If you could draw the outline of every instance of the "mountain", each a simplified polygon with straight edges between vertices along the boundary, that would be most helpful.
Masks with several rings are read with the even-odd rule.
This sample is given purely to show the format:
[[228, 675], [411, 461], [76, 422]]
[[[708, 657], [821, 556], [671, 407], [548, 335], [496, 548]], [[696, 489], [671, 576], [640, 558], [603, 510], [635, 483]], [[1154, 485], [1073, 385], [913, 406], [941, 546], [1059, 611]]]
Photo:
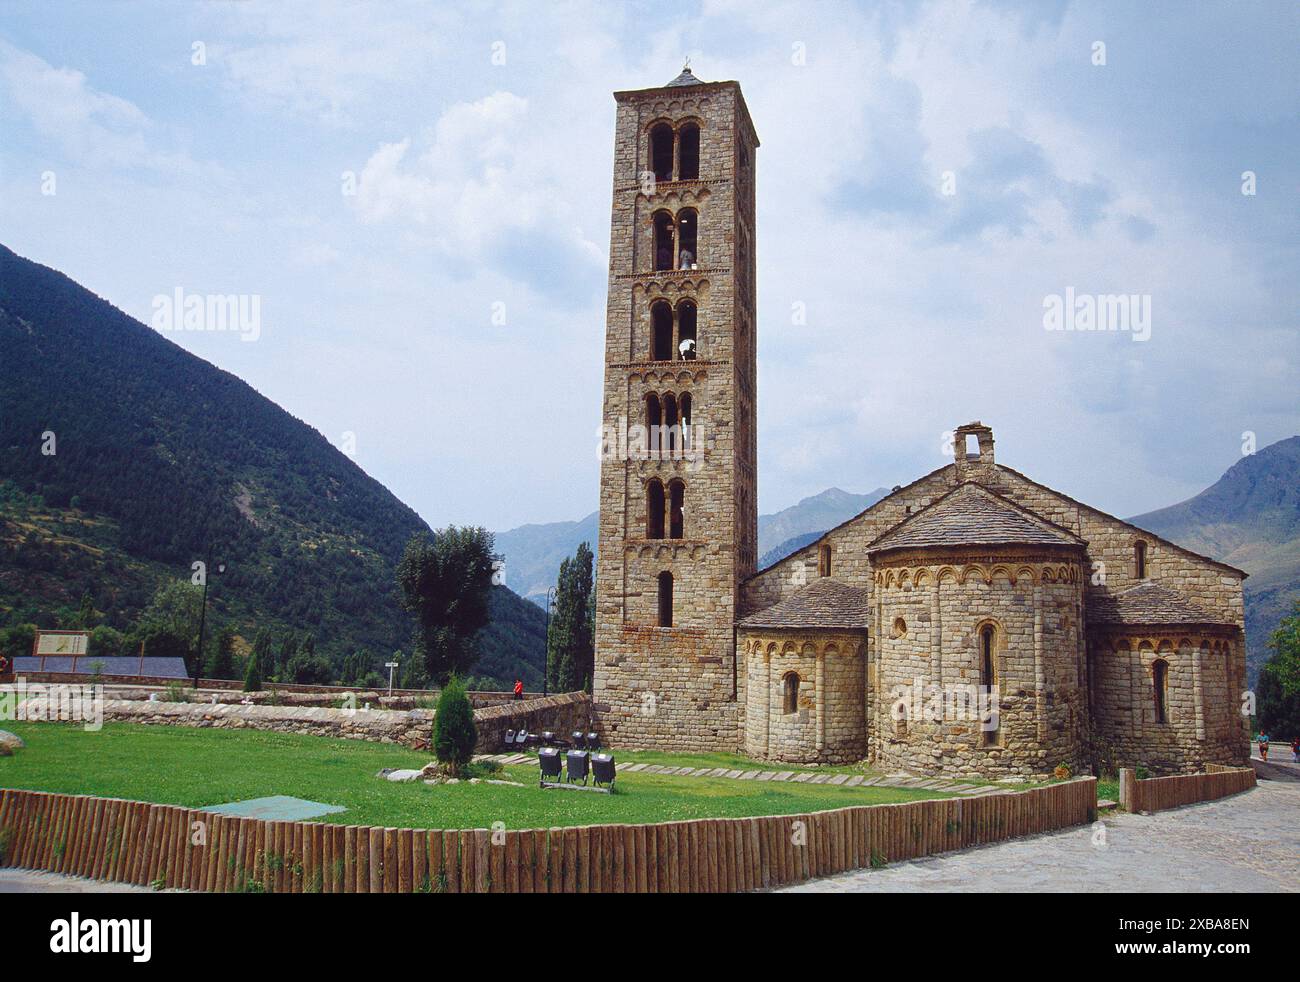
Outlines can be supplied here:
[[1293, 436], [1259, 450], [1235, 463], [1214, 485], [1185, 502], [1129, 519], [1132, 523], [1171, 540], [1180, 545], [1244, 569], [1250, 574], [1244, 584], [1248, 668], [1252, 680], [1268, 656], [1267, 641], [1300, 593], [1300, 436]]
[[[772, 514], [760, 516], [758, 520], [758, 551], [760, 555], [766, 554], [795, 537], [815, 532], [820, 534], [858, 514], [890, 493], [887, 489], [879, 488], [865, 494], [853, 494], [837, 488], [831, 488], [816, 495], [803, 499], [794, 505]], [[760, 568], [768, 564], [760, 562]]]
[[765, 569], [815, 541], [827, 530], [823, 529], [800, 534], [786, 540], [760, 556], [757, 566], [759, 570]]
[[[0, 624], [68, 622], [86, 594], [104, 624], [126, 630], [162, 581], [190, 577], [192, 563], [212, 553], [228, 570], [210, 578], [210, 603], [218, 620], [232, 623], [247, 641], [261, 628], [314, 632], [317, 650], [336, 659], [362, 649], [378, 664], [396, 648], [410, 649], [411, 620], [400, 608], [393, 569], [410, 534], [429, 529], [422, 519], [321, 435], [236, 378], [179, 347], [56, 271], [29, 261], [0, 245]], [[506, 588], [495, 588], [478, 672], [510, 684], [518, 671], [530, 687], [541, 683], [545, 615]]]
[[597, 545], [598, 513], [593, 512], [581, 520], [527, 525], [495, 534], [497, 552], [506, 558], [505, 581], [514, 591], [544, 607], [546, 590], [556, 583], [561, 562], [575, 553], [579, 544], [585, 541], [595, 550]]
[[[582, 541], [597, 547], [598, 513], [594, 512], [578, 521], [525, 525], [496, 535], [497, 551], [506, 557], [506, 582], [517, 592], [544, 607], [546, 590], [555, 583], [561, 561], [574, 553]], [[856, 515], [889, 493], [883, 488], [864, 494], [854, 494], [831, 488], [774, 514], [758, 516], [760, 569], [776, 561], [820, 535], [824, 531]]]

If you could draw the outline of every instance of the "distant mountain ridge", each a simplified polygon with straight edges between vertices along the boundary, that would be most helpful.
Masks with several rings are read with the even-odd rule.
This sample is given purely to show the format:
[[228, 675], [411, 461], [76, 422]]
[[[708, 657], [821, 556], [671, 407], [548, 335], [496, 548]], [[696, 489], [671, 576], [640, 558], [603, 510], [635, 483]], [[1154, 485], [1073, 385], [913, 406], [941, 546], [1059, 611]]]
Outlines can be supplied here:
[[1292, 436], [1236, 461], [1213, 485], [1187, 501], [1131, 518], [1130, 522], [1192, 550], [1239, 567], [1250, 574], [1244, 584], [1248, 666], [1252, 680], [1268, 656], [1267, 641], [1300, 593], [1300, 436]]
[[[595, 550], [598, 536], [598, 513], [594, 512], [577, 521], [525, 525], [496, 534], [497, 549], [506, 559], [506, 583], [517, 592], [543, 606], [548, 588], [555, 583], [561, 561], [574, 553], [581, 542], [587, 541]], [[758, 516], [760, 569], [791, 553], [822, 533], [859, 513], [889, 493], [884, 487], [864, 494], [849, 493], [837, 488], [830, 488], [773, 514]]]
[[[761, 569], [783, 556], [767, 561], [767, 555], [777, 552], [796, 537], [805, 537], [802, 546], [813, 540], [808, 533], [816, 533], [815, 537], [862, 512], [890, 493], [886, 487], [862, 494], [851, 493], [832, 487], [775, 513], [758, 517], [758, 552], [764, 559], [758, 564]], [[800, 546], [792, 546], [783, 555], [788, 555]]]
[[[249, 640], [259, 627], [314, 632], [318, 652], [337, 658], [364, 649], [379, 664], [397, 648], [410, 649], [411, 621], [400, 608], [393, 569], [410, 534], [429, 529], [420, 517], [321, 435], [232, 375], [191, 354], [56, 271], [32, 262], [0, 245], [0, 602], [0, 625], [33, 621], [76, 610], [81, 595], [89, 595], [103, 622], [125, 628], [164, 578], [190, 578], [191, 563], [209, 554], [228, 564], [227, 572], [211, 581], [212, 606]], [[544, 615], [505, 588], [492, 595], [493, 620], [482, 636], [483, 657], [475, 671], [509, 685], [518, 673], [531, 688], [542, 680]], [[54, 434], [53, 453], [42, 453], [45, 433]]]

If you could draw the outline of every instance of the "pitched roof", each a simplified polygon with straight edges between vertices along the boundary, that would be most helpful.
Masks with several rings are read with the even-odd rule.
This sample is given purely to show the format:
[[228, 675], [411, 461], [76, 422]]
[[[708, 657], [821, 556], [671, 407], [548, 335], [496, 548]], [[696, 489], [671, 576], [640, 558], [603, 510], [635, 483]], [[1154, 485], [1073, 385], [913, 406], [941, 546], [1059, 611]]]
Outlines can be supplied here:
[[782, 601], [741, 619], [738, 623], [743, 627], [778, 628], [813, 628], [867, 630], [871, 619], [870, 595], [868, 590], [851, 586], [828, 578], [821, 578]]
[[703, 84], [701, 80], [694, 76], [689, 67], [685, 65], [679, 75], [665, 85], [665, 87], [677, 87]]
[[889, 549], [949, 546], [1022, 544], [1052, 546], [1083, 546], [1085, 541], [1065, 529], [1037, 516], [1006, 498], [973, 482], [966, 482], [886, 532], [868, 546], [868, 553]]
[[1152, 582], [1146, 582], [1115, 594], [1097, 594], [1088, 598], [1087, 616], [1090, 623], [1130, 625], [1198, 625], [1233, 624], [1227, 617], [1213, 614], [1171, 589]]

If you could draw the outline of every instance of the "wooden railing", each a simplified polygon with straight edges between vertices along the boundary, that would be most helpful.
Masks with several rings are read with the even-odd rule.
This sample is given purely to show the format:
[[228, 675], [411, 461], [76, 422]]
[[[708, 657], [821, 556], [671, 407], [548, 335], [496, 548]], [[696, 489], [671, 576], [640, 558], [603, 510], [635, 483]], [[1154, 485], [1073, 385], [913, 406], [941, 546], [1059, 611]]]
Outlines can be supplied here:
[[0, 790], [0, 864], [145, 886], [212, 891], [357, 893], [714, 892], [754, 890], [1081, 824], [1095, 818], [1096, 780], [1084, 778], [1021, 792], [847, 808], [801, 815], [526, 830], [422, 830], [239, 818], [176, 806], [23, 790]]
[[1120, 770], [1120, 806], [1130, 812], [1153, 812], [1219, 798], [1244, 791], [1255, 786], [1256, 776], [1253, 768], [1238, 768], [1207, 764], [1207, 773], [1201, 774], [1165, 776], [1138, 780], [1135, 769], [1125, 768]]

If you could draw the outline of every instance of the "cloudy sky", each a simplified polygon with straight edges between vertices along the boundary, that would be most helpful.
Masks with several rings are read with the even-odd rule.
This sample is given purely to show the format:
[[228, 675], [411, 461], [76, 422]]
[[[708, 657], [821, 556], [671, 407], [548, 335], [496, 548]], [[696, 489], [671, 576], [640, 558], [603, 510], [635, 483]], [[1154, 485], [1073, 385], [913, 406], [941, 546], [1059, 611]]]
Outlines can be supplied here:
[[[357, 461], [433, 524], [474, 523], [496, 528], [579, 517], [595, 508], [615, 90], [666, 83], [688, 55], [699, 78], [739, 80], [758, 130], [760, 510], [773, 511], [832, 485], [858, 491], [906, 482], [942, 464], [943, 432], [976, 417], [994, 427], [999, 461], [1121, 516], [1167, 505], [1199, 491], [1239, 458], [1246, 431], [1262, 446], [1300, 431], [1300, 10], [1294, 3], [759, 3], [347, 3], [343, 2], [7, 3], [0, 12], [0, 242], [62, 271], [146, 323], [158, 293], [260, 295], [262, 334], [252, 343], [233, 333], [168, 334], [192, 352], [237, 375], [338, 444], [353, 434]], [[1067, 293], [1150, 297], [1150, 335], [1046, 331], [1044, 301]]]

